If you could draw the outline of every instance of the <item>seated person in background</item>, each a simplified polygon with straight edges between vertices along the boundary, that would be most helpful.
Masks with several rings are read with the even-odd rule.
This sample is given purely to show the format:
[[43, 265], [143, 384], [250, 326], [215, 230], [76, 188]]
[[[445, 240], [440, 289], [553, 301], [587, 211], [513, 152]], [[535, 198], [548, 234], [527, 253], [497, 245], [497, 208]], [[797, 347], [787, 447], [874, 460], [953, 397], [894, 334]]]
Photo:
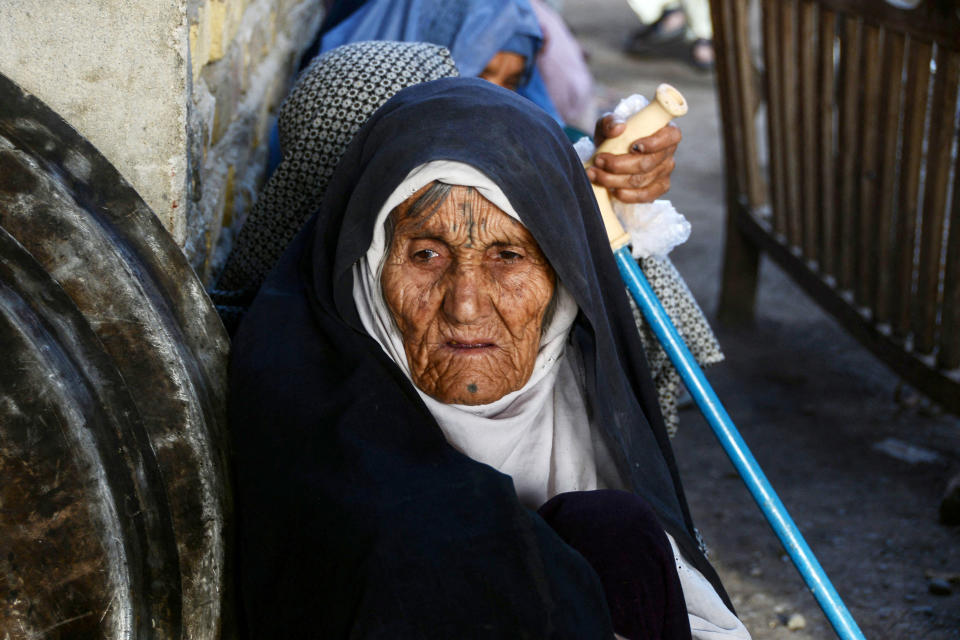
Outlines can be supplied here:
[[708, 71], [714, 67], [714, 54], [712, 42], [712, 26], [709, 0], [627, 0], [629, 4], [644, 26], [632, 33], [625, 45], [625, 52], [640, 56], [668, 56], [676, 51], [676, 45], [680, 45], [690, 63], [699, 70]]
[[[530, 99], [559, 121], [559, 116], [549, 96], [535, 61], [542, 44], [542, 32], [529, 0], [367, 0], [358, 6], [356, 0], [339, 0], [331, 10], [332, 19], [324, 23], [319, 50], [326, 51], [346, 43], [373, 40], [427, 42], [444, 46], [449, 50], [462, 77], [479, 77], [519, 93]], [[608, 188], [622, 203], [650, 202], [662, 196], [669, 188], [669, 178], [674, 165], [673, 156], [682, 136], [678, 127], [669, 126], [652, 135], [634, 142], [631, 153], [620, 156], [605, 155], [591, 172], [591, 182]], [[623, 131], [622, 124], [607, 116], [596, 123], [595, 130], [597, 141], [618, 135]], [[346, 11], [337, 10], [340, 3], [349, 5]]]
[[749, 638], [699, 547], [628, 303], [583, 168], [554, 121], [515, 95], [472, 79], [444, 79], [404, 89], [374, 114], [352, 141], [332, 178], [322, 204], [270, 275], [236, 335], [230, 371], [230, 422], [235, 445], [241, 593], [249, 637], [550, 638]]
[[541, 48], [536, 56], [536, 70], [541, 75], [549, 97], [566, 125], [584, 131], [596, 129], [597, 101], [592, 73], [588, 65], [583, 47], [570, 30], [560, 13], [543, 0], [530, 0], [543, 35]]

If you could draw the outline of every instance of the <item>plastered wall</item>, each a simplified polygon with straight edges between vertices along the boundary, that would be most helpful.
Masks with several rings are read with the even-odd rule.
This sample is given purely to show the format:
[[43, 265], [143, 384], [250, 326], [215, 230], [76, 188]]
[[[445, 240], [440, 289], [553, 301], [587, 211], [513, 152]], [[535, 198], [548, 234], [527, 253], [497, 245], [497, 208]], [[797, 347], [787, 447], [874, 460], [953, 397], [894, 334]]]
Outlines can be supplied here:
[[263, 180], [268, 131], [280, 103], [289, 88], [300, 52], [309, 44], [324, 13], [320, 0], [100, 0], [91, 3], [72, 0], [0, 0], [0, 71], [47, 103], [89, 140], [115, 165], [155, 212], [206, 281], [225, 256], [234, 228], [250, 205]]

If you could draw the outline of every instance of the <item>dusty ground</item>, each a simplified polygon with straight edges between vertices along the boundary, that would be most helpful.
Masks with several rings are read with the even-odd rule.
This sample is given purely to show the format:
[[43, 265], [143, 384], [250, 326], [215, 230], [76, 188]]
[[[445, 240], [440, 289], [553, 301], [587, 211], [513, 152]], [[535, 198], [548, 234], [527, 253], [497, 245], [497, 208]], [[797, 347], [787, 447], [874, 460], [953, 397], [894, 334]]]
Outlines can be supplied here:
[[[771, 263], [763, 263], [755, 326], [738, 330], [718, 329], [728, 362], [709, 371], [709, 378], [770, 480], [868, 639], [960, 639], [960, 528], [938, 524], [937, 508], [948, 477], [960, 471], [960, 418], [940, 415], [907, 389], [898, 394], [898, 380], [824, 314]], [[692, 112], [680, 121], [684, 134], [670, 197], [694, 225], [691, 240], [671, 255], [712, 320], [716, 307], [722, 251], [723, 198], [721, 148], [712, 75], [699, 73], [678, 59], [638, 60], [621, 55], [618, 47], [636, 22], [624, 0], [566, 0], [564, 14], [589, 54], [603, 107], [634, 91], [650, 95], [658, 82], [671, 82], [686, 95]], [[755, 640], [833, 638], [832, 630], [698, 411], [685, 409], [675, 443], [694, 517], [712, 550], [712, 558]], [[882, 449], [901, 449], [911, 444], [925, 461], [909, 462]], [[795, 613], [803, 616], [803, 627], [791, 631], [786, 623]]]

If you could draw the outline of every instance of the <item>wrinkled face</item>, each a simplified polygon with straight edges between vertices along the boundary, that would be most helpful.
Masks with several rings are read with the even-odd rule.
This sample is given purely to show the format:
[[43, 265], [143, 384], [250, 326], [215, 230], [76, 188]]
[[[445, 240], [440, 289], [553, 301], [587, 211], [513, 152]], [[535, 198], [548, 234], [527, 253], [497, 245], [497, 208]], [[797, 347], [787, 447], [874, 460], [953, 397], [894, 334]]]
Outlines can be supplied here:
[[555, 289], [555, 274], [528, 230], [469, 187], [453, 187], [442, 203], [408, 215], [411, 206], [429, 185], [393, 210], [394, 234], [381, 277], [384, 298], [400, 330], [413, 381], [423, 392], [445, 403], [474, 405], [486, 404], [522, 387], [531, 376], [538, 351], [544, 315]]
[[524, 74], [526, 61], [525, 57], [514, 52], [500, 51], [489, 61], [484, 70], [480, 73], [479, 77], [497, 85], [513, 91], [517, 90]]

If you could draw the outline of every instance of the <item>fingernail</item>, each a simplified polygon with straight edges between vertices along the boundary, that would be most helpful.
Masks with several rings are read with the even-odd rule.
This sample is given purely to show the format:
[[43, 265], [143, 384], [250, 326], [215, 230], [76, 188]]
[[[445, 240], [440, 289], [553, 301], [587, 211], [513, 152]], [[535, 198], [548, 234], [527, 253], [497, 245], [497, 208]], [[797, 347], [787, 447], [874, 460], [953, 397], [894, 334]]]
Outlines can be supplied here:
[[643, 151], [643, 146], [640, 144], [634, 144], [631, 149], [635, 152], [642, 153]]
[[590, 181], [594, 181], [596, 178], [596, 173], [592, 168], [587, 170], [587, 174], [588, 178]]
[[597, 158], [594, 163], [597, 168], [604, 169], [605, 167], [605, 159], [603, 158]]

